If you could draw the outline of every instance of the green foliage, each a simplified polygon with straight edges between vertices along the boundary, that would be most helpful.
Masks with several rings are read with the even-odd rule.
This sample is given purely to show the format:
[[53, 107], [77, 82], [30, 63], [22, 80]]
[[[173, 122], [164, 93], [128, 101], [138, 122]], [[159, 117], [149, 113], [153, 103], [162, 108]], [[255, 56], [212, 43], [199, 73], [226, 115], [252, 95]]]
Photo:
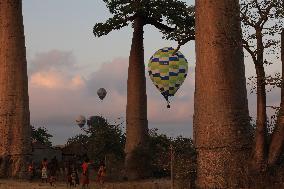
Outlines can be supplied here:
[[81, 134], [80, 134], [68, 139], [67, 144], [66, 146], [71, 149], [71, 152], [72, 150], [74, 154], [79, 155], [79, 154], [82, 155], [87, 153], [88, 149], [88, 144], [89, 140], [87, 135]]
[[189, 183], [193, 184], [196, 178], [196, 153], [195, 148], [194, 148], [192, 139], [179, 136], [173, 141], [174, 150], [175, 154], [174, 159], [175, 178], [180, 187], [183, 188]]
[[[139, 177], [143, 179], [151, 177], [151, 175], [153, 171], [153, 155], [154, 155], [152, 151], [151, 152], [151, 147], [147, 144], [145, 145], [140, 145], [135, 148], [132, 153], [132, 157], [133, 161], [128, 162], [128, 168], [130, 168], [132, 170], [136, 170], [139, 175]], [[140, 163], [137, 163], [138, 162]]]
[[158, 178], [168, 176], [170, 176], [171, 166], [171, 158], [170, 145], [173, 144], [174, 160], [174, 169], [175, 179], [179, 180], [179, 182], [188, 181], [195, 178], [196, 162], [196, 154], [195, 149], [193, 145], [192, 139], [179, 136], [179, 137], [173, 139], [166, 136], [167, 135], [157, 133], [158, 129], [151, 129], [149, 135], [150, 133], [149, 144], [149, 152], [151, 155], [150, 161], [153, 177]]
[[[180, 136], [174, 139], [170, 138], [164, 134], [160, 134], [157, 129], [151, 129], [149, 132], [149, 136], [147, 145], [137, 147], [133, 153], [133, 158], [140, 162], [138, 166], [137, 164], [129, 165], [140, 171], [143, 176], [147, 175], [155, 178], [170, 177], [171, 163], [170, 146], [172, 143], [174, 150], [174, 167], [175, 177], [179, 182], [179, 184], [190, 181], [195, 175], [196, 161], [195, 163], [196, 155], [192, 140], [189, 138], [185, 138]], [[75, 150], [77, 155], [82, 155], [87, 154], [90, 159], [95, 161], [95, 165], [104, 160], [105, 156], [107, 157], [108, 171], [108, 178], [115, 180], [119, 179], [123, 176], [121, 173], [123, 166], [124, 156], [125, 134], [121, 129], [120, 124], [117, 125], [109, 124], [105, 118], [98, 116], [93, 116], [87, 121], [88, 127], [86, 134], [81, 134], [69, 139], [67, 143], [67, 147], [71, 147]]]
[[104, 160], [105, 155], [109, 154], [113, 154], [119, 159], [123, 159], [124, 157], [124, 147], [126, 139], [125, 136], [120, 127], [120, 124], [116, 125], [109, 124], [105, 118], [99, 116], [91, 117], [91, 121], [88, 122], [90, 134], [89, 137], [89, 151], [88, 155], [91, 157], [96, 157], [98, 161], [99, 160]]
[[48, 146], [52, 146], [52, 142], [50, 140], [53, 136], [47, 132], [49, 131], [44, 127], [35, 128], [34, 126], [30, 126], [32, 127], [32, 139], [37, 141]]
[[[93, 116], [87, 121], [88, 129], [86, 130], [86, 134], [81, 134], [69, 139], [68, 138], [67, 147], [72, 147], [73, 151], [80, 153], [77, 155], [81, 155], [87, 154], [90, 159], [94, 160], [96, 164], [98, 164], [105, 159], [105, 156], [113, 156], [119, 159], [123, 159], [124, 157], [125, 134], [123, 132], [120, 127], [120, 124], [116, 125], [109, 124], [105, 118], [98, 116]], [[81, 149], [76, 151], [77, 148]]]
[[157, 133], [158, 129], [151, 129], [149, 133], [149, 144], [150, 154], [152, 154], [151, 159], [152, 171], [153, 177], [162, 177], [169, 176], [170, 174], [170, 151], [171, 139], [165, 135]]
[[110, 12], [110, 13], [114, 15], [113, 17], [108, 19], [105, 23], [98, 23], [94, 26], [93, 31], [94, 35], [99, 37], [105, 35], [109, 33], [113, 30], [118, 30], [125, 26], [129, 25], [134, 19], [138, 17], [143, 18], [144, 24], [145, 25], [149, 24], [153, 25], [157, 28], [164, 34], [163, 38], [178, 41], [182, 45], [189, 41], [194, 39], [194, 26], [195, 22], [194, 13], [194, 8], [181, 1], [177, 0], [140, 0], [136, 1], [128, 0], [104, 0]]

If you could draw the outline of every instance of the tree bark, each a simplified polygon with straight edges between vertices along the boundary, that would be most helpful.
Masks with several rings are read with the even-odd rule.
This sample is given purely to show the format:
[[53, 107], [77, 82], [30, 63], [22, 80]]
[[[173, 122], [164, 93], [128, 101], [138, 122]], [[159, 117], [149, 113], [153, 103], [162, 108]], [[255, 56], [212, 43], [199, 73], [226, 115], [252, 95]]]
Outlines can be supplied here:
[[244, 179], [246, 173], [247, 161], [251, 148], [251, 132], [249, 124], [249, 119], [243, 51], [241, 45], [241, 32], [239, 16], [239, 0], [198, 0], [196, 3], [196, 62], [195, 96], [194, 103], [194, 140], [197, 153], [197, 187], [202, 189], [209, 188], [240, 188], [248, 182]]
[[281, 97], [280, 110], [279, 115], [277, 119], [277, 123], [273, 133], [272, 136], [271, 142], [269, 147], [268, 166], [270, 167], [274, 167], [279, 161], [280, 156], [283, 150], [284, 138], [284, 82], [283, 84], [284, 78], [284, 30], [282, 30], [281, 37], [281, 54], [282, 68], [282, 72]]
[[26, 52], [22, 11], [22, 0], [1, 0], [0, 5], [0, 67], [0, 140], [0, 177], [23, 177], [25, 176], [27, 160], [31, 154], [31, 133], [29, 113], [28, 81], [27, 74]]
[[128, 75], [127, 86], [127, 96], [126, 119], [126, 144], [125, 148], [126, 156], [125, 162], [126, 172], [128, 179], [133, 180], [145, 177], [145, 171], [142, 162], [135, 156], [134, 152], [140, 147], [145, 147], [147, 140], [148, 132], [147, 109], [146, 81], [145, 78], [144, 52], [143, 41], [143, 29], [144, 23], [143, 18], [139, 17], [135, 18], [133, 26], [134, 28], [133, 36], [130, 54], [129, 61]]
[[253, 153], [252, 164], [253, 168], [259, 171], [265, 170], [266, 165], [267, 151], [267, 125], [266, 120], [267, 122], [266, 109], [266, 99], [265, 78], [265, 72], [263, 64], [263, 56], [264, 50], [262, 38], [261, 29], [257, 28], [256, 29], [257, 49], [257, 53], [256, 62], [254, 62], [256, 71], [257, 79], [257, 115], [256, 128], [255, 139], [254, 144], [255, 144]]

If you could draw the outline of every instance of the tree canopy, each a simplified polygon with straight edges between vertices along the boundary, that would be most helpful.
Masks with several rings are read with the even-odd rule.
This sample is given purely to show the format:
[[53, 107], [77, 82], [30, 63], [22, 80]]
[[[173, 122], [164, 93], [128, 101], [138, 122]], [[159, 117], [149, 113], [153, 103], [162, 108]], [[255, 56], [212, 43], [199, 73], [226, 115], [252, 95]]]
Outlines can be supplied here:
[[182, 45], [189, 41], [194, 39], [194, 26], [195, 22], [194, 13], [194, 8], [191, 6], [187, 6], [186, 3], [178, 0], [161, 0], [157, 1], [149, 0], [138, 0], [134, 1], [130, 0], [104, 0], [111, 14], [115, 15], [110, 18], [104, 23], [97, 23], [94, 27], [93, 31], [94, 35], [99, 37], [105, 35], [109, 33], [113, 30], [118, 30], [128, 25], [137, 17], [142, 17], [144, 21], [144, 25], [150, 24], [154, 26], [160, 30], [164, 34], [163, 38], [177, 41], [181, 45]]
[[[281, 5], [281, 0], [241, 0], [241, 16], [243, 32], [243, 46], [251, 56], [255, 64], [258, 64], [259, 60], [258, 53], [261, 51], [265, 51], [269, 54], [270, 53], [275, 54], [275, 49], [280, 46], [279, 40], [274, 36], [280, 33], [284, 25], [283, 20], [283, 8]], [[262, 38], [262, 44], [261, 50], [257, 45], [257, 38]], [[264, 64], [271, 64], [268, 59], [264, 59]], [[257, 32], [261, 33], [261, 36], [257, 36]]]
[[47, 145], [48, 146], [52, 146], [52, 142], [50, 140], [53, 136], [47, 132], [49, 131], [44, 127], [35, 128], [34, 126], [30, 126], [32, 127], [32, 139], [38, 141], [43, 144]]
[[111, 124], [104, 118], [100, 116], [91, 116], [87, 123], [88, 127], [86, 130], [86, 134], [81, 134], [69, 139], [66, 145], [74, 149], [79, 148], [81, 150], [74, 150], [80, 155], [87, 154], [89, 158], [93, 159], [96, 163], [100, 163], [100, 161], [104, 160], [105, 156], [108, 155], [113, 154], [116, 158], [120, 159], [124, 159], [124, 153], [125, 135], [121, 129], [119, 124]]

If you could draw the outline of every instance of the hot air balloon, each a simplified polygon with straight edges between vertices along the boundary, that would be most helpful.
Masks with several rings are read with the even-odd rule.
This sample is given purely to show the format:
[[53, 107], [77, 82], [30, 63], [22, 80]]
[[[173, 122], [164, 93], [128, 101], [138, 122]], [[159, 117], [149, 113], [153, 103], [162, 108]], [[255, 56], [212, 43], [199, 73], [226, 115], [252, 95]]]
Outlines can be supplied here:
[[78, 118], [76, 120], [77, 125], [81, 128], [83, 128], [86, 122], [86, 118], [83, 116], [82, 115], [78, 116]]
[[99, 90], [98, 88], [97, 94], [102, 101], [105, 97], [107, 93], [105, 89], [104, 88], [100, 88]]
[[154, 55], [150, 58], [148, 65], [148, 69], [149, 75], [153, 83], [159, 90], [166, 100], [168, 104], [167, 107], [170, 108], [169, 102], [169, 98], [170, 96], [174, 96], [176, 92], [182, 84], [185, 79], [187, 75], [188, 68], [188, 64], [186, 59], [182, 53], [178, 51], [174, 54], [175, 49], [171, 47], [167, 47], [157, 50]]

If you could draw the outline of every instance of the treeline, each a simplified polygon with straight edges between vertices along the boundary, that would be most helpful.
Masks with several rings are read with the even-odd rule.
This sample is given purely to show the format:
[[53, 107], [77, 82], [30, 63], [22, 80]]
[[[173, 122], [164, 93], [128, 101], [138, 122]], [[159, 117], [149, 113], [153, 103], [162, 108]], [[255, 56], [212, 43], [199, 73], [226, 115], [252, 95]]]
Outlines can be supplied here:
[[[105, 118], [98, 116], [92, 116], [89, 120], [84, 134], [80, 134], [67, 140], [68, 141], [65, 148], [69, 148], [76, 156], [84, 158], [87, 155], [95, 164], [99, 164], [100, 162], [105, 161], [107, 166], [108, 178], [111, 180], [121, 180], [125, 179], [124, 162], [125, 155], [124, 150], [126, 139], [125, 133], [122, 128], [122, 123], [118, 124], [110, 124]], [[137, 148], [134, 154], [135, 158], [141, 163], [148, 173], [148, 178], [157, 178], [170, 177], [171, 171], [171, 152], [170, 147], [173, 147], [172, 153], [174, 158], [173, 162], [175, 179], [182, 180], [194, 179], [195, 175], [196, 165], [195, 161], [196, 155], [192, 139], [180, 136], [175, 138], [171, 138], [164, 134], [158, 133], [158, 129], [150, 129], [148, 141], [146, 146]]]

